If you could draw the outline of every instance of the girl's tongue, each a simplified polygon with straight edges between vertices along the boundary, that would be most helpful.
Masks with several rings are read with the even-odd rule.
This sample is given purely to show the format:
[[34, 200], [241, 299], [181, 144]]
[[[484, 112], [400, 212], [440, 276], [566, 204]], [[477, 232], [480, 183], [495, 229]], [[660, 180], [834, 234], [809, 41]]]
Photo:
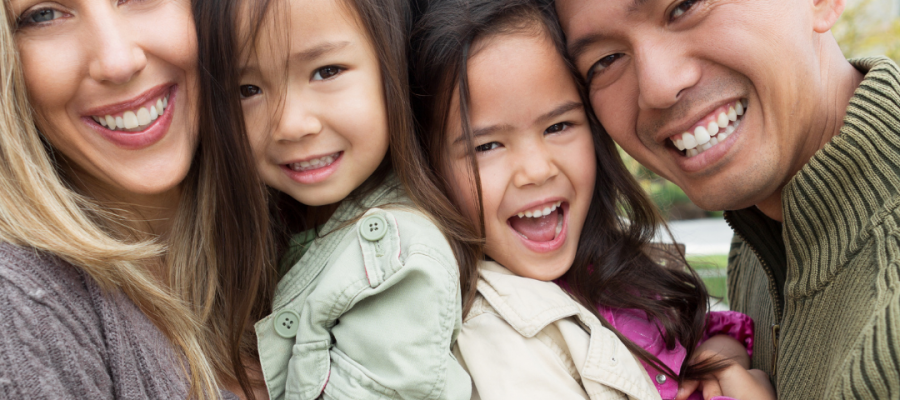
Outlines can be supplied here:
[[536, 218], [514, 216], [509, 219], [509, 223], [514, 230], [529, 240], [537, 242], [547, 242], [553, 240], [556, 236], [561, 216], [560, 215], [561, 208], [552, 212], [548, 215]]

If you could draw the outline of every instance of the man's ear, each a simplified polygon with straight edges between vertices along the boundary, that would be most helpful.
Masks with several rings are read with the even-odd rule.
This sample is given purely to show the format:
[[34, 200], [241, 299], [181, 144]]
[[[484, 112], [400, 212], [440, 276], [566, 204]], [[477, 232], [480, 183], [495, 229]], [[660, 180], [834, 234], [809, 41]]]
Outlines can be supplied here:
[[820, 33], [824, 33], [830, 30], [844, 10], [846, 5], [846, 0], [810, 0], [812, 8], [814, 23], [813, 27], [815, 32]]

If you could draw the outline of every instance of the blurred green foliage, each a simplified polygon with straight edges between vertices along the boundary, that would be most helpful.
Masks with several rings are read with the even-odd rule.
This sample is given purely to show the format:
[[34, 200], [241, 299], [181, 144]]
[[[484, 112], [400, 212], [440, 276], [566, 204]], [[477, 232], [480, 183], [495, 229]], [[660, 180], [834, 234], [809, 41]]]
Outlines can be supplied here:
[[[886, 55], [900, 63], [900, 17], [884, 17], [890, 13], [890, 0], [849, 0], [844, 12], [835, 25], [832, 31], [846, 57], [850, 58], [875, 55]], [[696, 218], [721, 215], [721, 212], [706, 212], [693, 205], [681, 189], [672, 183], [660, 177], [637, 162], [620, 149], [625, 164], [647, 192], [666, 218], [670, 220]], [[718, 286], [718, 282], [714, 279], [714, 285]], [[721, 284], [724, 288], [724, 278]]]

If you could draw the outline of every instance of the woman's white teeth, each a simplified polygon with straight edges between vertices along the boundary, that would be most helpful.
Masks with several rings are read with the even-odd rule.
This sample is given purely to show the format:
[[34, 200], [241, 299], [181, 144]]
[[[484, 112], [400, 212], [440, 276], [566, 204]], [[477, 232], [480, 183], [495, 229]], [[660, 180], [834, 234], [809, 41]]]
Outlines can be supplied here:
[[687, 157], [693, 157], [724, 141], [741, 123], [739, 117], [743, 115], [746, 109], [746, 99], [743, 99], [728, 107], [728, 111], [719, 113], [715, 120], [710, 122], [705, 126], [699, 126], [695, 128], [693, 132], [684, 132], [680, 137], [674, 136], [670, 139], [678, 150], [686, 152]]
[[288, 166], [294, 171], [299, 172], [315, 169], [327, 166], [331, 164], [336, 160], [340, 153], [336, 153], [331, 155], [311, 160], [298, 162], [299, 163], [293, 163]]
[[548, 215], [558, 209], [562, 203], [562, 201], [558, 201], [552, 205], [545, 207], [541, 209], [532, 210], [516, 214], [520, 218], [526, 217], [529, 218], [540, 218]]
[[124, 112], [122, 115], [118, 116], [107, 115], [103, 116], [91, 116], [97, 123], [111, 130], [127, 130], [145, 127], [157, 119], [163, 114], [167, 107], [168, 103], [167, 96], [157, 100], [157, 102], [148, 106], [141, 107], [136, 110]]

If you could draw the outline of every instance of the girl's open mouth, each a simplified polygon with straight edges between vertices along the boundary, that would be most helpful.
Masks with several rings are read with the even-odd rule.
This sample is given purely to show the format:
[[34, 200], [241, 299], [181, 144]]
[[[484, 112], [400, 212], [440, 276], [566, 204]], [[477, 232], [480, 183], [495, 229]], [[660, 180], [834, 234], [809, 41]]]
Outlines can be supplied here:
[[557, 201], [529, 211], [520, 213], [509, 218], [507, 222], [510, 227], [523, 241], [526, 246], [535, 252], [547, 252], [559, 248], [565, 242], [566, 219], [568, 204], [562, 201]]

